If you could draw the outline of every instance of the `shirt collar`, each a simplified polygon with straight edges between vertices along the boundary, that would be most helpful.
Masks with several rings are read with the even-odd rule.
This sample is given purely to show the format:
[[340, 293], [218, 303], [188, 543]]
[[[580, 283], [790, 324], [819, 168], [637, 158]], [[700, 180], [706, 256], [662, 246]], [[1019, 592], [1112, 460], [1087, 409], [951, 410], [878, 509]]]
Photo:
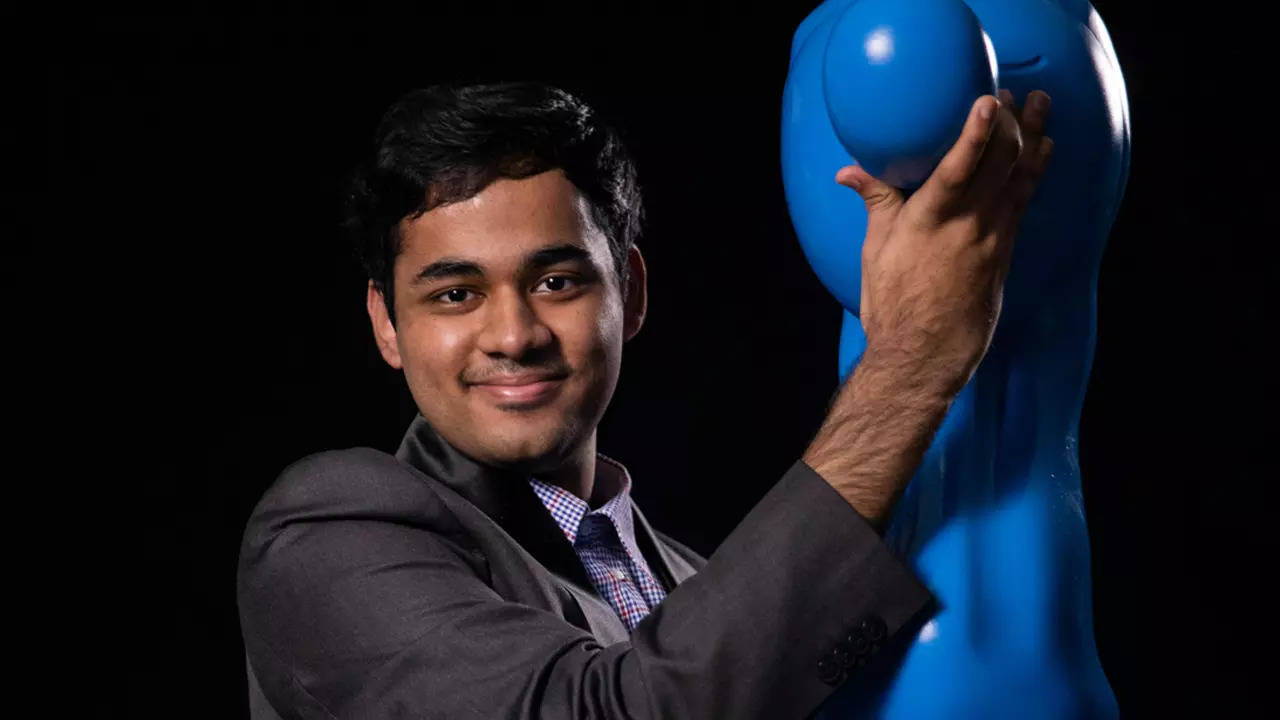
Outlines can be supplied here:
[[591, 510], [587, 502], [566, 490], [531, 476], [529, 481], [536, 494], [571, 544], [577, 546], [589, 540], [579, 535], [584, 521], [589, 515], [602, 517], [612, 524], [626, 549], [634, 557], [641, 557], [636, 543], [630, 491], [632, 482], [628, 472], [621, 463], [597, 452], [595, 488], [617, 488], [615, 492], [596, 509]]

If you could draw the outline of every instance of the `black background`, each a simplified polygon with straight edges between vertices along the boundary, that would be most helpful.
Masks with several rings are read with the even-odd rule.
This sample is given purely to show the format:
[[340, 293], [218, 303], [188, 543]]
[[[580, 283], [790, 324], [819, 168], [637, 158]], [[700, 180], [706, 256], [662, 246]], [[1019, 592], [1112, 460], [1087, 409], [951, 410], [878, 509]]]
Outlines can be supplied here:
[[[258, 495], [287, 463], [315, 450], [362, 445], [393, 450], [415, 409], [401, 379], [375, 353], [363, 307], [364, 280], [337, 230], [340, 187], [386, 105], [406, 89], [440, 81], [538, 79], [575, 91], [620, 125], [639, 166], [649, 216], [641, 245], [649, 266], [650, 307], [644, 330], [627, 347], [621, 381], [600, 431], [600, 448], [630, 466], [637, 500], [656, 525], [708, 555], [806, 447], [833, 391], [840, 311], [805, 263], [785, 212], [778, 161], [779, 106], [791, 33], [815, 3], [690, 2], [340, 8], [319, 3], [139, 3], [88, 13], [56, 8], [4, 30], [10, 40], [38, 39], [13, 74], [30, 93], [5, 144], [42, 168], [15, 189], [18, 247], [10, 274], [32, 282], [16, 308], [14, 355], [32, 375], [16, 375], [19, 397], [36, 396], [26, 428], [43, 460], [40, 486], [53, 495], [38, 536], [56, 555], [31, 582], [64, 581], [72, 588], [56, 606], [98, 630], [79, 660], [107, 685], [93, 700], [108, 717], [244, 717], [245, 675], [233, 594], [239, 531]], [[1182, 15], [1166, 5], [1098, 1], [1127, 79], [1134, 137], [1131, 180], [1101, 267], [1097, 351], [1081, 425], [1080, 456], [1091, 539], [1096, 637], [1103, 664], [1126, 717], [1191, 716], [1259, 709], [1260, 680], [1275, 663], [1250, 656], [1273, 605], [1264, 590], [1275, 470], [1261, 462], [1275, 380], [1269, 345], [1273, 229], [1262, 222], [1266, 168], [1256, 153], [1269, 136], [1261, 109], [1266, 90], [1244, 74], [1248, 20], [1225, 12]], [[98, 521], [67, 553], [58, 544], [73, 505]]]

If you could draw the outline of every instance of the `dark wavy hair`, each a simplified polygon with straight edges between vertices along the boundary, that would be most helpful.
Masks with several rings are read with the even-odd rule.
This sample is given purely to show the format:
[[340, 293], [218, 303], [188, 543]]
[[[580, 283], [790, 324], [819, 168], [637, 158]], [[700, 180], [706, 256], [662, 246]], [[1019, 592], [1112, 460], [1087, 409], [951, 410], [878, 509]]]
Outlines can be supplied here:
[[473, 197], [498, 178], [518, 179], [559, 167], [587, 200], [593, 221], [608, 239], [616, 273], [624, 293], [629, 274], [627, 256], [640, 231], [643, 209], [635, 166], [617, 131], [580, 99], [558, 88], [535, 82], [508, 82], [462, 86], [438, 85], [407, 92], [388, 109], [377, 127], [371, 154], [352, 174], [344, 207], [344, 228], [350, 235], [359, 261], [386, 301], [391, 322], [395, 324], [393, 270], [402, 242], [398, 229], [401, 219], [413, 219], [436, 207]]

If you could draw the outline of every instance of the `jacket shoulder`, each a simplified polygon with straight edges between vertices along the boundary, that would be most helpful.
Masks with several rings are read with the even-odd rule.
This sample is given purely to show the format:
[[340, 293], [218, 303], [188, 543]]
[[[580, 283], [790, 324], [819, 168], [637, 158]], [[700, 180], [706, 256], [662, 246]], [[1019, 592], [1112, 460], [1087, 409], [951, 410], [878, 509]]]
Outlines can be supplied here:
[[421, 503], [433, 495], [423, 474], [409, 467], [390, 454], [367, 446], [324, 451], [305, 456], [285, 467], [264, 493], [254, 513], [263, 509], [289, 507], [340, 506], [352, 509], [374, 510], [380, 507], [389, 510], [407, 503]]
[[408, 621], [428, 609], [447, 608], [451, 599], [465, 591], [486, 599], [490, 596], [484, 560], [476, 553], [472, 536], [463, 529], [436, 490], [443, 484], [386, 453], [370, 448], [351, 448], [310, 454], [285, 467], [265, 491], [247, 520], [240, 547], [236, 576], [236, 598], [248, 666], [259, 687], [250, 700], [288, 711], [283, 717], [350, 717], [342, 708], [387, 659], [412, 646], [427, 630]]
[[374, 448], [358, 447], [313, 453], [286, 466], [262, 495], [247, 520], [241, 544], [241, 563], [259, 553], [289, 529], [336, 521], [379, 522], [425, 530], [456, 541], [466, 534], [437, 491], [440, 482], [407, 465], [392, 455]]

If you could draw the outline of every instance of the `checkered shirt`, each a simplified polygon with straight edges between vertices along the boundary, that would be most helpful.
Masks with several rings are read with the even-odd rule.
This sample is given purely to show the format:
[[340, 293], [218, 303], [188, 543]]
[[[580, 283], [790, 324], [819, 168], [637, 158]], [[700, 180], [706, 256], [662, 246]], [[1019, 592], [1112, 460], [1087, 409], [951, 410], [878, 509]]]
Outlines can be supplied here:
[[601, 463], [609, 463], [618, 470], [621, 488], [614, 496], [595, 510], [590, 510], [587, 502], [560, 487], [530, 477], [533, 489], [574, 548], [599, 594], [608, 601], [630, 632], [667, 594], [654, 577], [636, 544], [629, 492], [631, 484], [628, 472], [617, 462], [598, 454], [598, 470]]

